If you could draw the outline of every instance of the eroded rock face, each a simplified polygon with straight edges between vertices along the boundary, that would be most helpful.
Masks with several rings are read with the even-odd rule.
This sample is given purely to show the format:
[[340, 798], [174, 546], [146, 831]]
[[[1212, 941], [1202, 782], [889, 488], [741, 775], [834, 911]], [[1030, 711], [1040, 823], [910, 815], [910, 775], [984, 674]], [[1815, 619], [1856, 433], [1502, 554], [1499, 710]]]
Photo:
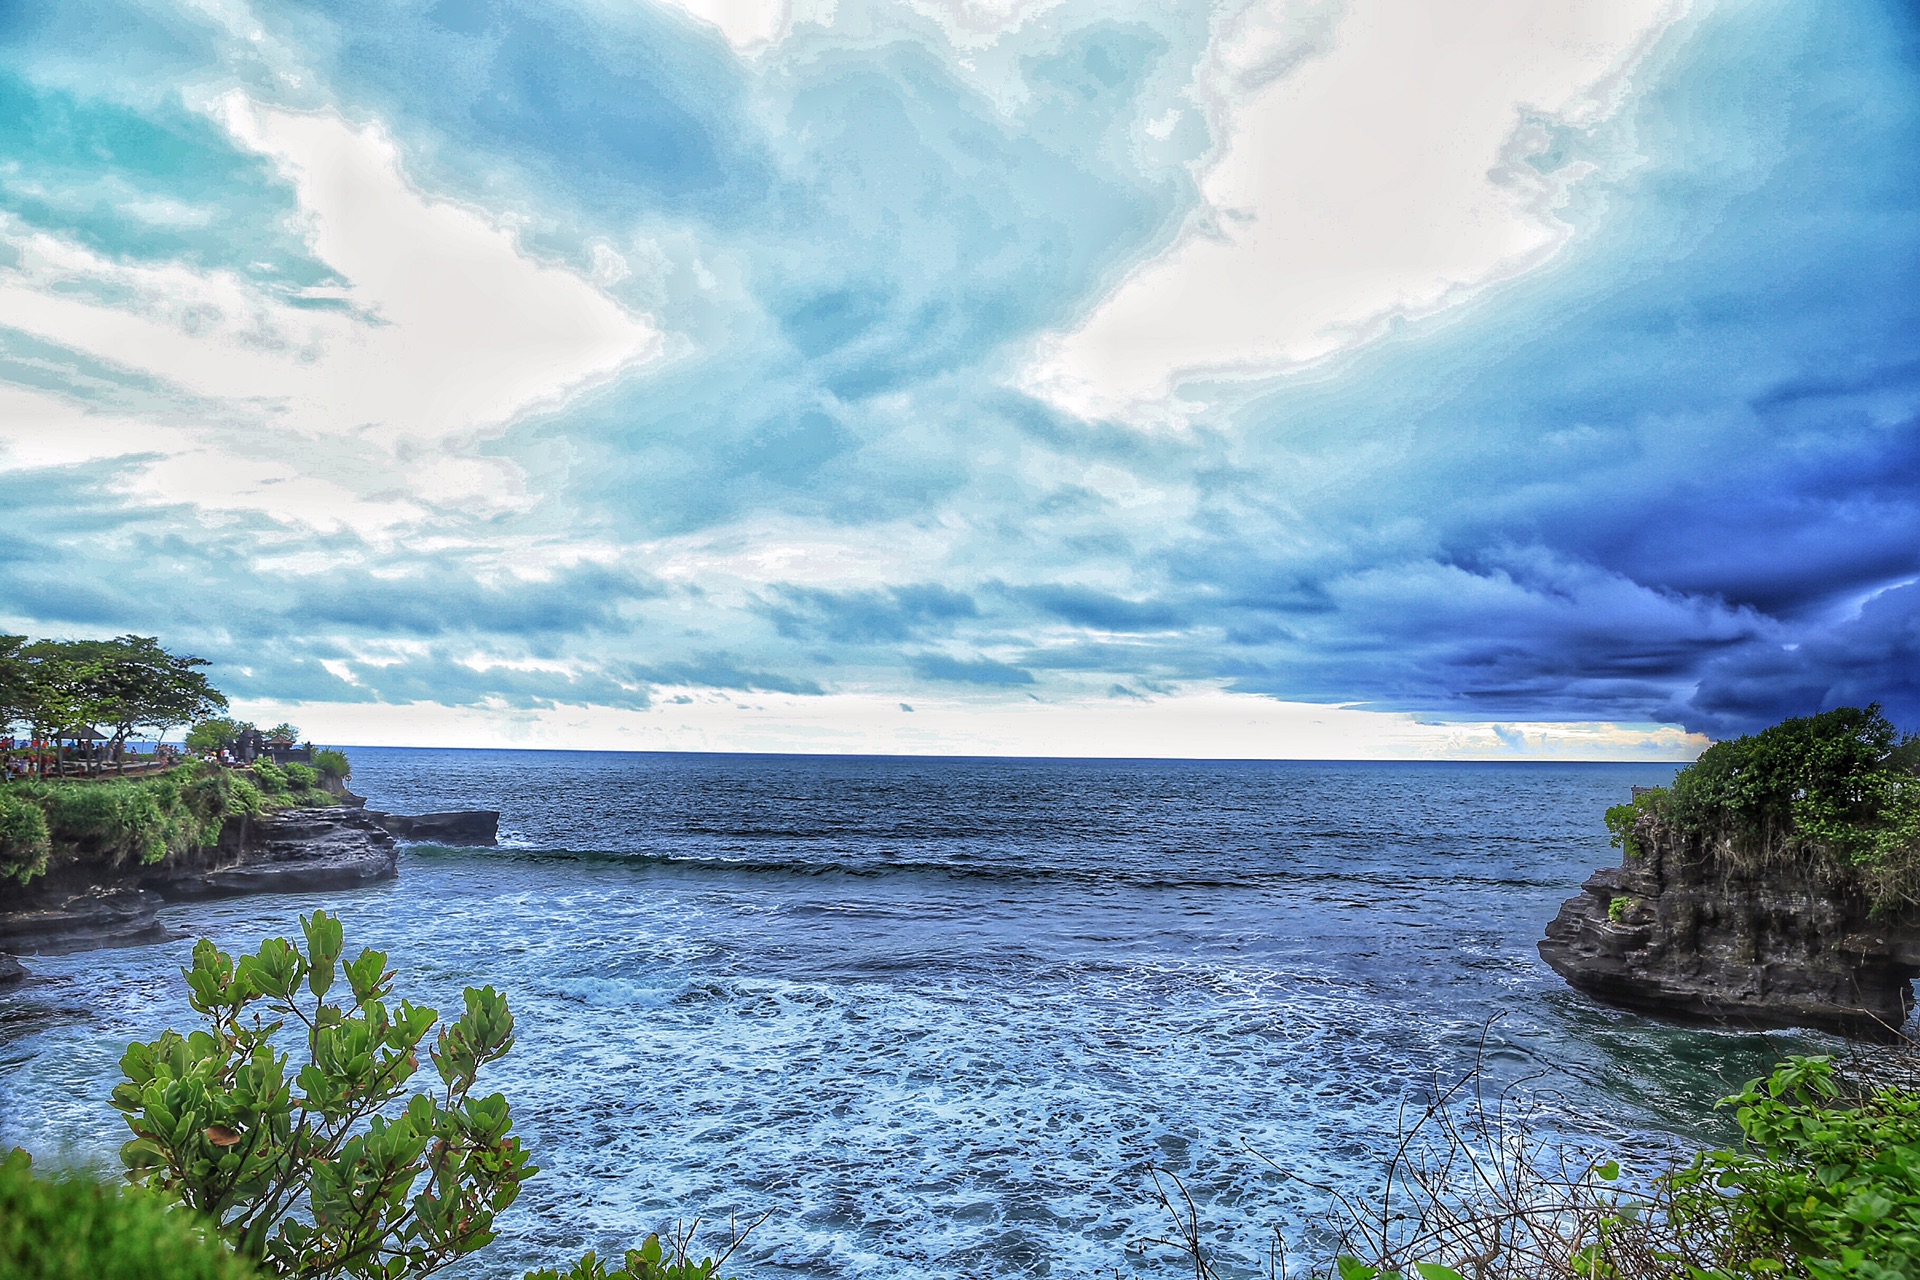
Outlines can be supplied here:
[[449, 845], [493, 845], [497, 843], [498, 811], [487, 810], [438, 812], [412, 816], [391, 814], [368, 809], [367, 814], [394, 836], [410, 840]]
[[285, 811], [263, 817], [230, 820], [217, 846], [190, 860], [155, 868], [58, 867], [25, 889], [8, 886], [0, 900], [0, 951], [15, 955], [50, 954], [161, 941], [170, 936], [155, 914], [169, 900], [216, 898], [248, 893], [310, 891], [355, 887], [396, 877], [398, 860], [396, 840], [360, 809], [338, 807]]
[[1665, 1015], [1718, 1020], [1760, 1027], [1809, 1026], [1880, 1039], [1904, 1022], [1914, 1003], [1912, 981], [1920, 972], [1920, 914], [1875, 918], [1867, 897], [1850, 876], [1803, 863], [1744, 873], [1706, 849], [1675, 834], [1653, 830], [1638, 841], [1639, 853], [1593, 875], [1548, 926], [1539, 950], [1542, 958], [1574, 987], [1607, 1002]]

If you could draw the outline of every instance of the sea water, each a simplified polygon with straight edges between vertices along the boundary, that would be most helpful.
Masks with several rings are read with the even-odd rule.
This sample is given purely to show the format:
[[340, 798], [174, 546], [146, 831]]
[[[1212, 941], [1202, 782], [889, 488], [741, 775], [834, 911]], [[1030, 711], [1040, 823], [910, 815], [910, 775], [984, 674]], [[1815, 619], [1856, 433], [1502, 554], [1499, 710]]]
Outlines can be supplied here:
[[1724, 1138], [1711, 1104], [1782, 1053], [1826, 1046], [1820, 1036], [1676, 1027], [1603, 1007], [1568, 989], [1535, 955], [1542, 928], [1594, 867], [1617, 861], [1600, 820], [1604, 808], [1673, 775], [1664, 765], [1222, 763], [932, 759], [353, 749], [354, 783], [376, 807], [402, 812], [499, 807], [501, 848], [405, 847], [397, 882], [348, 892], [262, 896], [167, 908], [176, 942], [32, 960], [38, 981], [0, 996], [0, 1146], [106, 1162], [125, 1133], [106, 1101], [125, 1042], [191, 1023], [179, 972], [197, 935], [243, 949], [321, 906], [345, 918], [348, 945], [389, 951], [405, 996], [456, 1011], [464, 985], [492, 984], [510, 996], [519, 1042], [486, 1082], [505, 1093], [541, 1169], [503, 1224], [501, 1240], [454, 1274], [504, 1277], [698, 1218], [704, 1244], [766, 1214], [727, 1268], [744, 1276], [861, 1277], [1180, 1275], [1153, 1179], [1178, 1176], [1224, 1272], [1258, 1273], [1277, 1230], [1310, 1254], [1328, 1192], [1374, 1184], [1414, 1103], [1471, 1069], [1549, 1099], [1545, 1123], [1569, 1139], [1649, 1148]]

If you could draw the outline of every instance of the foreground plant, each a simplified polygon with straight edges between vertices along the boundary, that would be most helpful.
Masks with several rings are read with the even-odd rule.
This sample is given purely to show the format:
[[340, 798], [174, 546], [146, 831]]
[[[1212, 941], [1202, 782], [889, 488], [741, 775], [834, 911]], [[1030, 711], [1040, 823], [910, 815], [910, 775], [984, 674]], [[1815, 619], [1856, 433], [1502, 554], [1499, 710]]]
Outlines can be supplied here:
[[255, 1280], [256, 1272], [209, 1234], [201, 1223], [154, 1194], [133, 1188], [109, 1186], [75, 1171], [57, 1171], [50, 1176], [37, 1175], [25, 1151], [16, 1150], [0, 1161], [0, 1276], [14, 1280]]
[[1666, 1180], [1674, 1199], [1669, 1214], [1689, 1260], [1713, 1257], [1715, 1277], [1805, 1276], [1815, 1280], [1902, 1280], [1920, 1273], [1920, 1093], [1886, 1086], [1847, 1097], [1830, 1058], [1802, 1057], [1784, 1061], [1765, 1082], [1756, 1080], [1722, 1104], [1734, 1107], [1745, 1140], [1739, 1149], [1705, 1151]]
[[665, 1243], [657, 1233], [649, 1236], [639, 1248], [626, 1251], [624, 1260], [609, 1271], [608, 1263], [591, 1250], [565, 1272], [547, 1269], [527, 1273], [525, 1280], [715, 1280], [720, 1266], [733, 1249], [729, 1248], [720, 1259], [705, 1257], [696, 1261], [690, 1251], [690, 1237], [677, 1235]]
[[[480, 1071], [512, 1049], [514, 1024], [505, 999], [491, 988], [467, 989], [462, 1017], [440, 1029], [430, 1053], [441, 1087], [404, 1098], [419, 1067], [419, 1047], [440, 1020], [435, 1010], [406, 1003], [388, 1007], [393, 978], [384, 953], [368, 950], [343, 965], [339, 919], [318, 912], [301, 920], [306, 948], [276, 937], [237, 961], [202, 939], [186, 971], [190, 1006], [207, 1020], [205, 1029], [129, 1046], [113, 1101], [135, 1136], [121, 1150], [131, 1181], [158, 1189], [211, 1220], [236, 1252], [272, 1276], [423, 1277], [493, 1241], [494, 1222], [536, 1170], [518, 1139], [503, 1095], [472, 1096]], [[279, 1043], [302, 1045], [304, 1061], [295, 1069]], [[349, 991], [337, 1002], [328, 999], [342, 973]]]

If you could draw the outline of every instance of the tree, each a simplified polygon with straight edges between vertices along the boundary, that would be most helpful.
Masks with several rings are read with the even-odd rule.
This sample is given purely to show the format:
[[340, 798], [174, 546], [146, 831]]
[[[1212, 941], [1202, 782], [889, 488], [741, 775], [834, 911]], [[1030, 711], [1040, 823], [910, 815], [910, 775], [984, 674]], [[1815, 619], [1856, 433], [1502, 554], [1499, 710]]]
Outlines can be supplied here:
[[[442, 1028], [429, 1054], [442, 1084], [394, 1109], [419, 1067], [418, 1048], [439, 1019], [436, 1011], [404, 1002], [388, 1007], [393, 978], [384, 953], [366, 950], [342, 967], [342, 925], [317, 911], [301, 921], [307, 948], [274, 937], [237, 962], [203, 938], [186, 973], [190, 1006], [206, 1019], [206, 1029], [128, 1046], [113, 1102], [134, 1134], [121, 1153], [132, 1181], [158, 1189], [214, 1221], [222, 1237], [269, 1275], [390, 1280], [427, 1275], [491, 1242], [494, 1221], [536, 1171], [517, 1137], [504, 1096], [472, 1096], [480, 1071], [512, 1049], [515, 1027], [505, 999], [490, 987], [466, 990], [463, 1016]], [[305, 1062], [290, 1076], [288, 1055], [275, 1049], [276, 1034], [291, 1018], [304, 1030]], [[350, 992], [337, 1004], [327, 998], [342, 970]]]
[[[45, 741], [53, 738], [89, 715], [92, 693], [88, 685], [85, 659], [73, 641], [38, 640], [24, 645], [18, 651], [18, 658], [23, 665], [25, 698], [19, 718], [27, 722], [34, 738]], [[47, 756], [42, 752], [39, 763], [42, 775], [46, 772]]]
[[300, 741], [300, 732], [298, 727], [288, 722], [282, 722], [265, 732], [264, 737], [269, 741], [284, 741], [290, 743], [296, 743]]
[[253, 728], [252, 723], [224, 718], [209, 718], [194, 724], [185, 737], [185, 745], [190, 752], [212, 755], [229, 746], [244, 732]]
[[210, 665], [204, 658], [172, 654], [160, 646], [156, 638], [126, 634], [107, 641], [64, 641], [76, 669], [85, 719], [111, 728], [111, 754], [118, 759], [130, 734], [138, 727], [153, 728], [162, 738], [171, 728], [205, 718], [228, 703], [198, 669]]
[[26, 643], [26, 637], [0, 633], [0, 735], [7, 735], [14, 723], [28, 718], [30, 705], [29, 668], [19, 653]]

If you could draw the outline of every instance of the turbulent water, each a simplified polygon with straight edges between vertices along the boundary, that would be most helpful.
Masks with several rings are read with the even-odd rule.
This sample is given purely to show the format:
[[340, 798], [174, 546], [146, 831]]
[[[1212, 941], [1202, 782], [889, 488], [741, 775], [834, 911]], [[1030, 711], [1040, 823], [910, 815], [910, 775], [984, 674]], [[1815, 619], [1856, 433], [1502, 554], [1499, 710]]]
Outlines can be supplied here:
[[[355, 786], [392, 811], [500, 807], [501, 849], [408, 848], [397, 883], [349, 893], [260, 897], [169, 908], [168, 924], [238, 949], [324, 905], [346, 917], [349, 944], [388, 949], [412, 998], [456, 1009], [462, 985], [491, 983], [510, 994], [520, 1043], [494, 1074], [541, 1166], [495, 1245], [459, 1274], [501, 1277], [696, 1215], [713, 1224], [771, 1213], [732, 1261], [745, 1276], [1180, 1275], [1149, 1193], [1156, 1167], [1180, 1175], [1229, 1267], [1255, 1268], [1277, 1226], [1295, 1239], [1328, 1200], [1309, 1183], [1366, 1184], [1391, 1148], [1404, 1101], [1481, 1060], [1501, 1080], [1537, 1074], [1571, 1133], [1609, 1140], [1718, 1137], [1708, 1104], [1781, 1053], [1817, 1038], [1674, 1028], [1599, 1007], [1566, 989], [1533, 951], [1543, 925], [1594, 866], [1613, 860], [1599, 816], [1634, 784], [1664, 784], [1671, 766], [990, 761], [355, 749]], [[105, 1159], [122, 1136], [106, 1100], [125, 1041], [189, 1022], [177, 973], [190, 942], [34, 960], [41, 981], [0, 997], [0, 1145]]]

